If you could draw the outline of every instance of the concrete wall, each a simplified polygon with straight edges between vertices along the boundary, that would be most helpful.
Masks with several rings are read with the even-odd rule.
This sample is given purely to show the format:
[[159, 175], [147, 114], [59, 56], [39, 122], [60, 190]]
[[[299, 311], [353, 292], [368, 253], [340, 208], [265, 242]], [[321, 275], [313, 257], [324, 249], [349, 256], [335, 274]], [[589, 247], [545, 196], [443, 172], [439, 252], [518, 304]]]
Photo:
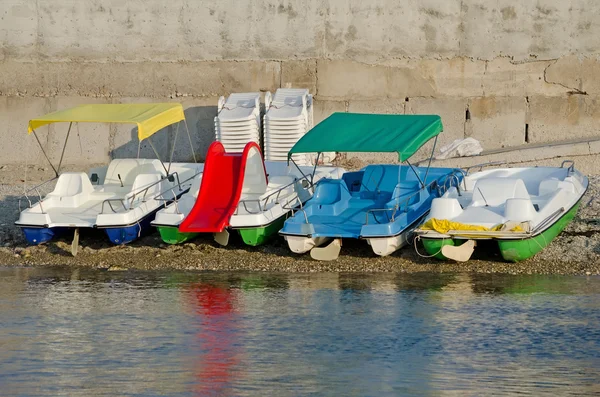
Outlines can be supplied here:
[[[81, 103], [120, 103], [148, 101], [183, 101], [196, 148], [203, 154], [211, 140], [217, 96], [240, 91], [273, 91], [282, 86], [308, 87], [315, 96], [315, 118], [317, 122], [334, 111], [393, 113], [440, 113], [446, 126], [441, 144], [466, 135], [479, 139], [486, 149], [492, 149], [598, 135], [596, 124], [600, 116], [600, 2], [593, 0], [486, 1], [482, 0], [225, 0], [217, 2], [204, 0], [1, 0], [0, 5], [0, 140], [0, 163], [43, 162], [34, 140], [24, 135], [28, 119], [48, 112]], [[68, 163], [103, 163], [113, 155], [137, 154], [137, 143], [132, 141], [132, 128], [80, 125], [78, 130], [81, 140], [72, 140], [66, 159]], [[60, 139], [66, 132], [66, 126], [56, 125], [40, 131], [46, 149], [54, 159], [60, 157]], [[168, 152], [174, 132], [171, 128], [158, 143], [164, 155]], [[178, 159], [189, 159], [189, 149], [183, 144], [177, 148]], [[141, 152], [151, 154], [146, 146]]]

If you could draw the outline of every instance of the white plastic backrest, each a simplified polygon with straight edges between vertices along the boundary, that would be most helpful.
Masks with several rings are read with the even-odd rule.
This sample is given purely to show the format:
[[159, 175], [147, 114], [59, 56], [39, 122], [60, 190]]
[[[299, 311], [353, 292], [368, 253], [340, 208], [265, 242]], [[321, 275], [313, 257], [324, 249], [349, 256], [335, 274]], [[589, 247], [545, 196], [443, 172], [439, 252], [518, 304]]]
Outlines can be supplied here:
[[254, 146], [248, 153], [242, 189], [242, 194], [256, 194], [261, 195], [267, 191], [267, 182], [264, 169], [263, 161], [259, 151]]
[[87, 174], [82, 172], [65, 172], [60, 175], [53, 191], [48, 196], [69, 197], [83, 193], [90, 193], [95, 191]]
[[533, 219], [536, 215], [536, 211], [530, 199], [516, 198], [507, 199], [505, 208], [504, 213], [506, 219], [513, 221], [520, 222], [529, 221]]
[[271, 176], [269, 179], [268, 187], [268, 191], [276, 191], [285, 187], [289, 185], [293, 188], [293, 185], [292, 185], [295, 180], [296, 179], [292, 176]]
[[112, 184], [116, 184], [120, 185], [119, 174], [124, 185], [132, 186], [138, 174], [153, 173], [157, 172], [162, 174], [163, 170], [162, 166], [159, 160], [149, 159], [115, 159], [110, 162], [104, 182], [105, 185]]
[[199, 175], [193, 179], [188, 195], [190, 195], [190, 193], [192, 197], [197, 198], [200, 188], [202, 179], [202, 175]]
[[[131, 192], [128, 196], [128, 199], [137, 202], [145, 200], [153, 199], [156, 195], [160, 193], [161, 188], [161, 184], [157, 183], [162, 179], [162, 174], [158, 172], [152, 173], [146, 173], [137, 175], [134, 182], [132, 186]], [[143, 190], [148, 187], [149, 187], [147, 191]], [[155, 184], [152, 186], [150, 185]]]
[[556, 178], [550, 178], [541, 181], [539, 187], [539, 195], [542, 196], [547, 194], [556, 192], [558, 190], [563, 189], [571, 193], [575, 193], [575, 187], [572, 182], [564, 181], [560, 180]]
[[530, 196], [526, 188], [524, 183], [521, 179], [511, 178], [482, 178], [476, 182], [473, 192], [472, 203], [474, 205], [481, 205], [498, 206], [504, 204], [508, 198], [517, 198], [530, 199]]
[[460, 204], [457, 199], [453, 198], [435, 198], [432, 202], [430, 213], [428, 219], [432, 218], [443, 219], [452, 219], [460, 215], [463, 211]]

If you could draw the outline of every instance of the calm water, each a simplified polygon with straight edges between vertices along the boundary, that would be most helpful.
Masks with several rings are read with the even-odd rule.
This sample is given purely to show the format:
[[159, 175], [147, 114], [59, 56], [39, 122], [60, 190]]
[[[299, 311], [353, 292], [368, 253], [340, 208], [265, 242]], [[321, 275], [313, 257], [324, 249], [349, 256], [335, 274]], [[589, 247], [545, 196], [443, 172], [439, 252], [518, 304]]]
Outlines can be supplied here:
[[379, 275], [316, 274], [312, 275], [216, 273], [123, 273], [57, 269], [0, 269], [0, 395], [87, 396], [114, 395], [222, 395], [240, 396], [351, 395], [489, 395], [493, 394], [550, 395], [591, 395], [600, 392], [600, 279], [580, 277], [518, 277], [459, 274]]

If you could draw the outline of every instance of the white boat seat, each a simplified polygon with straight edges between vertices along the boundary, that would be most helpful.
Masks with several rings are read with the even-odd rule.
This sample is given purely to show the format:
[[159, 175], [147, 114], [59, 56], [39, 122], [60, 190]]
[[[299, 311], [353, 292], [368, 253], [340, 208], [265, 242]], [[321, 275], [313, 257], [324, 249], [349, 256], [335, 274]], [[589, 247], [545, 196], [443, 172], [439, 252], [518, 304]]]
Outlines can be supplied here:
[[127, 207], [132, 207], [145, 201], [152, 200], [160, 193], [162, 184], [158, 183], [162, 178], [162, 174], [158, 172], [154, 172], [155, 173], [138, 174], [135, 179], [130, 193], [125, 199]]
[[504, 205], [507, 199], [515, 198], [526, 199], [530, 199], [530, 196], [522, 179], [512, 178], [486, 178], [477, 181], [474, 187], [471, 205], [478, 205], [499, 206]]
[[571, 183], [567, 181], [560, 180], [556, 178], [549, 178], [541, 181], [539, 185], [539, 196], [544, 196], [544, 195], [556, 192], [558, 190], [563, 189], [571, 193], [575, 193], [575, 186]]
[[149, 174], [157, 172], [163, 174], [164, 170], [159, 160], [143, 159], [116, 159], [111, 161], [108, 167], [104, 183], [104, 185], [117, 185], [132, 186], [136, 178], [139, 174]]
[[246, 162], [242, 191], [242, 196], [246, 194], [259, 194], [261, 195], [265, 193], [267, 189], [267, 182], [265, 173], [265, 169], [261, 155], [259, 151], [254, 149], [250, 149]]
[[47, 196], [54, 196], [67, 197], [76, 195], [82, 193], [90, 193], [94, 191], [94, 188], [87, 174], [82, 172], [65, 172], [60, 175], [54, 190]]
[[55, 202], [55, 206], [66, 207], [76, 207], [80, 205], [80, 203], [88, 199], [90, 194], [94, 193], [94, 188], [87, 174], [83, 172], [65, 172], [59, 176], [54, 190], [46, 196], [46, 197]]
[[198, 176], [193, 179], [189, 192], [190, 194], [183, 196], [185, 197], [189, 195], [190, 196], [194, 198], [194, 202], [196, 198], [197, 199], [200, 189], [202, 178], [201, 176]]
[[273, 176], [269, 178], [269, 180], [266, 193], [270, 193], [281, 189], [287, 186], [293, 190], [294, 186], [292, 185], [296, 178], [287, 175], [285, 176]]

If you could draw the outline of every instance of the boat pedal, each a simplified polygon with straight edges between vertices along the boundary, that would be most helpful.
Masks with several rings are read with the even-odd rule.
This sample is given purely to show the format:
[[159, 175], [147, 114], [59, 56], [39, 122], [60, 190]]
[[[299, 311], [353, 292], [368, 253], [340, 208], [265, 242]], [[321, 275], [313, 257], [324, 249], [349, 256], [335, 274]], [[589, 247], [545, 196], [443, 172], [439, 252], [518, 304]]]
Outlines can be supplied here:
[[226, 246], [228, 245], [229, 237], [229, 233], [226, 229], [222, 231], [217, 233], [214, 233], [214, 239], [219, 245]]
[[324, 247], [314, 247], [310, 252], [312, 259], [322, 261], [329, 261], [337, 259], [341, 250], [341, 239], [334, 239], [331, 243]]
[[74, 257], [77, 256], [79, 245], [79, 228], [75, 228], [74, 233], [73, 240], [71, 246], [71, 252]]
[[469, 240], [463, 244], [459, 246], [455, 246], [447, 245], [443, 246], [441, 252], [445, 257], [459, 262], [465, 262], [469, 260], [474, 250], [476, 244], [475, 240]]

